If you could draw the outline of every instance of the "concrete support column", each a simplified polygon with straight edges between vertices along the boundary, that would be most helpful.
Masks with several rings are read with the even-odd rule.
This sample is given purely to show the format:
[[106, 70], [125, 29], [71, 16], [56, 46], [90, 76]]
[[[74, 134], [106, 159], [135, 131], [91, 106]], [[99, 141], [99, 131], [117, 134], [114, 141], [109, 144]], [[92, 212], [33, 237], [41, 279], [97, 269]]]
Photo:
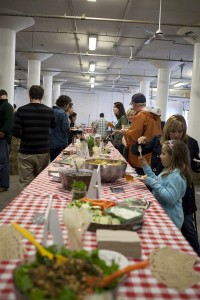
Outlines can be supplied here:
[[171, 69], [181, 63], [178, 62], [164, 61], [157, 60], [159, 61], [151, 61], [152, 65], [158, 68], [157, 90], [156, 101], [156, 106], [160, 108], [161, 110], [161, 119], [162, 121], [166, 121], [167, 108], [169, 91], [169, 87], [170, 79]]
[[14, 83], [15, 63], [15, 50], [16, 36], [16, 32], [13, 30], [5, 28], [0, 28], [0, 81], [0, 87], [8, 92], [8, 98], [10, 103], [13, 104], [14, 96]]
[[44, 91], [43, 104], [48, 106], [51, 107], [52, 105], [52, 78], [54, 78], [50, 75], [44, 75], [43, 78], [43, 85]]
[[156, 106], [160, 108], [161, 110], [161, 119], [162, 121], [166, 121], [167, 105], [168, 101], [169, 89], [170, 75], [171, 71], [169, 69], [165, 69], [161, 68], [162, 69], [158, 69], [158, 74], [157, 87]]
[[149, 99], [149, 94], [150, 82], [156, 78], [149, 77], [147, 76], [137, 77], [139, 76], [134, 76], [134, 79], [140, 82], [140, 87], [138, 92], [139, 92], [145, 95], [146, 99], [146, 106], [150, 106]]
[[[18, 32], [33, 25], [35, 19], [31, 18], [8, 16], [1, 16], [0, 21], [0, 88], [6, 90], [8, 94], [9, 103], [13, 104], [14, 98], [14, 85], [15, 63], [15, 56], [16, 36], [16, 32]], [[0, 8], [0, 12], [4, 13], [15, 12], [17, 11]]]
[[200, 147], [200, 142], [199, 125], [199, 121], [200, 101], [200, 42], [196, 43], [195, 42], [194, 49], [193, 67], [192, 76], [191, 97], [190, 100], [189, 118], [188, 121], [188, 134], [197, 140]]
[[61, 84], [57, 83], [53, 83], [52, 98], [52, 105], [54, 105], [56, 100], [57, 100], [60, 95], [61, 88]]
[[140, 93], [144, 94], [146, 98], [147, 104], [148, 107], [149, 99], [149, 91], [150, 83], [151, 82], [142, 80], [141, 82], [140, 80]]
[[40, 85], [40, 77], [41, 65], [41, 61], [37, 60], [28, 60], [28, 75], [27, 86], [28, 90], [32, 85]]
[[40, 85], [41, 69], [41, 62], [47, 59], [52, 56], [52, 54], [32, 52], [22, 54], [28, 59], [28, 74], [27, 85], [27, 89], [28, 89], [33, 85]]

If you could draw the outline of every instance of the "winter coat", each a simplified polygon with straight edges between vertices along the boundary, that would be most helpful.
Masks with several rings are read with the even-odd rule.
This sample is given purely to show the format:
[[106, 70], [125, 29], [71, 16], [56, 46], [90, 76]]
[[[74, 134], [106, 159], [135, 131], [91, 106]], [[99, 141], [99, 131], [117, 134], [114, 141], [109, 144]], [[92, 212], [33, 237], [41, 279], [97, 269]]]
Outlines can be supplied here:
[[[137, 139], [142, 136], [146, 136], [148, 141], [152, 139], [155, 135], [157, 135], [161, 134], [161, 129], [160, 110], [158, 113], [158, 111], [154, 109], [155, 110], [142, 110], [137, 113], [134, 117], [134, 121], [131, 126], [130, 129], [125, 132], [125, 137], [129, 150], [128, 156], [128, 160], [132, 167], [141, 167], [140, 163], [139, 163], [137, 155], [134, 155], [131, 149], [133, 145], [133, 144], [137, 144]], [[151, 159], [151, 153], [147, 154], [149, 155], [145, 155], [146, 160], [150, 165]]]

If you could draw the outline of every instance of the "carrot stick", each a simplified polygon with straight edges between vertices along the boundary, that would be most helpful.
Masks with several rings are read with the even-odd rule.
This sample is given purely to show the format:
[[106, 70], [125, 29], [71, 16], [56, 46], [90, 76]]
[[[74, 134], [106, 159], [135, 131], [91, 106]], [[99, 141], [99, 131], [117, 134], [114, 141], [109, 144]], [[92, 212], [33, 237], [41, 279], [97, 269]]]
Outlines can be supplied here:
[[104, 200], [106, 201], [102, 200], [95, 199], [97, 200], [95, 200], [87, 198], [82, 198], [81, 200], [85, 202], [89, 202], [93, 204], [93, 205], [97, 205], [102, 207], [105, 208], [113, 206], [117, 205], [116, 204], [115, 202]]
[[139, 262], [133, 265], [128, 266], [122, 269], [117, 271], [110, 275], [106, 277], [100, 282], [99, 287], [104, 287], [109, 285], [112, 281], [121, 276], [134, 270], [143, 268], [147, 267], [150, 263], [149, 260], [147, 260], [145, 261]]

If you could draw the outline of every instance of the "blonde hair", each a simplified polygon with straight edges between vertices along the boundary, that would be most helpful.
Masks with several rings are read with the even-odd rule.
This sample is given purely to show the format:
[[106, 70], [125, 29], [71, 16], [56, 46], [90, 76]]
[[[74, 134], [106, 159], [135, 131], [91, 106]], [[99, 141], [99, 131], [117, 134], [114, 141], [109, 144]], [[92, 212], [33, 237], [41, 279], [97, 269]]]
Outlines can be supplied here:
[[166, 140], [168, 141], [164, 141], [163, 146], [166, 150], [168, 154], [172, 157], [172, 163], [169, 167], [164, 169], [162, 176], [166, 176], [170, 174], [175, 168], [179, 169], [180, 171], [181, 176], [186, 179], [188, 185], [190, 185], [192, 180], [190, 164], [189, 151], [187, 145], [181, 140]]
[[135, 115], [135, 113], [136, 113], [134, 109], [130, 108], [132, 109], [128, 109], [127, 112], [127, 117], [132, 114]]
[[181, 127], [183, 131], [183, 135], [181, 140], [187, 143], [187, 135], [186, 133], [187, 129], [187, 125], [185, 120], [183, 116], [178, 114], [174, 114], [176, 115], [172, 115], [166, 122], [163, 129], [163, 133], [160, 140], [161, 146], [166, 140], [170, 140], [170, 132], [177, 130], [177, 128]]

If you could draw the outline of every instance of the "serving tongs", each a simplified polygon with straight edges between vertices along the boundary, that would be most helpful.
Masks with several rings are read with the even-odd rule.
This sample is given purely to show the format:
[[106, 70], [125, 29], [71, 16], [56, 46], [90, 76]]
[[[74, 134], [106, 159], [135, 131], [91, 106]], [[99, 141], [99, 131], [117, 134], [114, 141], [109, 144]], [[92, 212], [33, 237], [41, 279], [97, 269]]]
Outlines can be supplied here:
[[102, 288], [106, 287], [114, 280], [134, 270], [141, 269], [149, 266], [150, 265], [150, 261], [148, 260], [144, 260], [146, 261], [139, 262], [133, 265], [130, 265], [126, 267], [116, 271], [113, 273], [107, 276], [102, 279], [98, 279], [100, 278], [94, 276], [88, 277], [87, 277], [86, 281], [88, 285], [94, 288]]
[[55, 260], [59, 263], [65, 263], [67, 260], [67, 258], [59, 254], [54, 254], [45, 249], [42, 245], [37, 242], [34, 237], [29, 231], [22, 227], [18, 224], [14, 222], [11, 222], [11, 225], [19, 232], [28, 240], [35, 246], [42, 256], [46, 257], [50, 260], [52, 260], [57, 259]]

